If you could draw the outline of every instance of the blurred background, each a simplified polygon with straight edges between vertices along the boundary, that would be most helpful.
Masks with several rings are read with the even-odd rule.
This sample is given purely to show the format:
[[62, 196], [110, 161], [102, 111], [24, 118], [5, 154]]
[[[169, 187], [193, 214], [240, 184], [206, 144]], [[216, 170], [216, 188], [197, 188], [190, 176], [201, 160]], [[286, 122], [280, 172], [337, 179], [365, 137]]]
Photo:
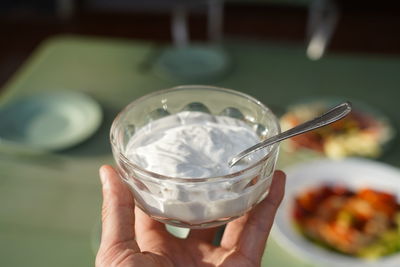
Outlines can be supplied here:
[[[358, 112], [345, 123], [321, 132], [283, 144], [278, 167], [286, 170], [297, 164], [316, 159], [357, 157], [370, 159], [369, 167], [374, 169], [377, 163], [393, 170], [399, 180], [400, 152], [397, 135], [400, 124], [398, 101], [400, 97], [400, 7], [399, 1], [347, 0], [197, 0], [193, 1], [173, 0], [85, 0], [1, 0], [0, 5], [0, 259], [3, 266], [92, 266], [99, 241], [101, 194], [97, 171], [101, 164], [114, 164], [108, 137], [111, 124], [117, 113], [130, 102], [147, 93], [184, 84], [206, 84], [235, 89], [250, 94], [271, 108], [281, 120], [283, 127], [292, 127], [297, 119], [317, 114], [338, 101], [351, 100]], [[325, 266], [288, 247], [280, 234], [270, 238], [262, 266]], [[393, 192], [399, 204], [400, 189], [393, 185]]]
[[[170, 26], [173, 7], [180, 1], [164, 1], [160, 0], [144, 1], [135, 1], [123, 0], [113, 1], [89, 0], [85, 1], [63, 0], [53, 1], [5, 0], [0, 3], [1, 20], [0, 29], [1, 38], [0, 71], [0, 85], [4, 83], [16, 70], [40, 42], [52, 36], [60, 34], [73, 34], [148, 40], [163, 44], [173, 41]], [[227, 37], [237, 37], [245, 39], [292, 43], [306, 48], [307, 40], [307, 26], [312, 0], [267, 0], [239, 1], [224, 1], [223, 33]], [[329, 44], [329, 51], [343, 53], [361, 53], [395, 55], [400, 53], [400, 38], [398, 32], [400, 28], [400, 7], [398, 1], [384, 0], [379, 2], [371, 0], [336, 0], [341, 14]], [[207, 4], [192, 0], [189, 17], [190, 40], [207, 40]]]

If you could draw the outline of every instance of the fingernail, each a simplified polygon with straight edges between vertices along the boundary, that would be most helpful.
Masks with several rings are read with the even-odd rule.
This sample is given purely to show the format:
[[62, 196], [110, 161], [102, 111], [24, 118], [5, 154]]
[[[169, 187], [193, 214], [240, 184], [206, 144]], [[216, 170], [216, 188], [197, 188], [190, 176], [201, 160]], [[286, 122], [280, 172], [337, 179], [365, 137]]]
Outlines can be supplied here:
[[104, 167], [103, 166], [100, 170], [100, 179], [103, 186], [105, 186], [107, 182], [106, 171]]

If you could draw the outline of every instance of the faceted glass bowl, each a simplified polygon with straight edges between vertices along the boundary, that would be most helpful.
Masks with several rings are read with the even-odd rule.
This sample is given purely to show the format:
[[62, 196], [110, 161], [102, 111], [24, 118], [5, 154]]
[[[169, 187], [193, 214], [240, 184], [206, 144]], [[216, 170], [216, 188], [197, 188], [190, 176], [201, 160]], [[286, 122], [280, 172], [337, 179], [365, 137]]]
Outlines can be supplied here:
[[192, 228], [205, 228], [221, 225], [241, 216], [248, 211], [265, 197], [268, 191], [277, 158], [279, 145], [275, 144], [269, 147], [265, 156], [241, 170], [224, 176], [200, 178], [170, 177], [148, 171], [127, 158], [125, 151], [130, 138], [144, 126], [154, 120], [183, 111], [197, 111], [209, 113], [214, 115], [227, 116], [242, 120], [252, 127], [259, 136], [261, 140], [280, 133], [280, 127], [277, 119], [273, 113], [259, 101], [245, 94], [233, 90], [213, 87], [192, 85], [194, 86], [182, 86], [156, 92], [142, 97], [134, 101], [121, 111], [112, 124], [110, 136], [113, 154], [121, 177], [129, 186], [134, 195], [136, 205], [153, 218], [159, 221], [176, 226]]

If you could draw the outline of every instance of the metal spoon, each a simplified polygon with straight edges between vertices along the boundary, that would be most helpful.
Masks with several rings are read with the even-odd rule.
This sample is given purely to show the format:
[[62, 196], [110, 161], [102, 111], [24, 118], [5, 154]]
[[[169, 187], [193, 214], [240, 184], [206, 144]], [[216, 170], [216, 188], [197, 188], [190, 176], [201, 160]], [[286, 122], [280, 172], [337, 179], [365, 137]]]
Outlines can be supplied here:
[[334, 107], [322, 115], [299, 125], [286, 131], [279, 134], [271, 137], [241, 152], [232, 158], [229, 162], [229, 166], [232, 167], [242, 159], [250, 154], [273, 144], [292, 137], [327, 125], [337, 121], [337, 120], [341, 119], [351, 112], [352, 107], [350, 102], [345, 102]]

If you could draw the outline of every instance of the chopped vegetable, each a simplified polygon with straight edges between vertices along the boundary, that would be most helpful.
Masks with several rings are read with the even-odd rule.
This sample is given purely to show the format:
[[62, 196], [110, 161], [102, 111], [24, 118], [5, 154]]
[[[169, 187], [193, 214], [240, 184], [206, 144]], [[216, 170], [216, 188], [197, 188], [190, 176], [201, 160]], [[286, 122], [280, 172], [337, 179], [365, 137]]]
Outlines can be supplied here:
[[[330, 125], [292, 138], [286, 141], [286, 146], [289, 150], [294, 151], [304, 148], [310, 149], [324, 154], [331, 158], [341, 158], [349, 156], [379, 157], [382, 152], [382, 145], [388, 141], [394, 133], [388, 123], [371, 115], [359, 110], [353, 110], [348, 116]], [[294, 127], [303, 122], [311, 119], [321, 114], [327, 110], [328, 106], [322, 102], [317, 102], [313, 103], [298, 105], [291, 107], [287, 113], [281, 119], [282, 130], [285, 130]]]
[[385, 192], [369, 189], [363, 189], [356, 191], [350, 190], [343, 186], [324, 185], [309, 190], [298, 195], [295, 200], [293, 214], [294, 221], [302, 234], [309, 239], [318, 244], [338, 252], [358, 257], [373, 259], [394, 253], [400, 251], [400, 205], [397, 203], [395, 195]]

